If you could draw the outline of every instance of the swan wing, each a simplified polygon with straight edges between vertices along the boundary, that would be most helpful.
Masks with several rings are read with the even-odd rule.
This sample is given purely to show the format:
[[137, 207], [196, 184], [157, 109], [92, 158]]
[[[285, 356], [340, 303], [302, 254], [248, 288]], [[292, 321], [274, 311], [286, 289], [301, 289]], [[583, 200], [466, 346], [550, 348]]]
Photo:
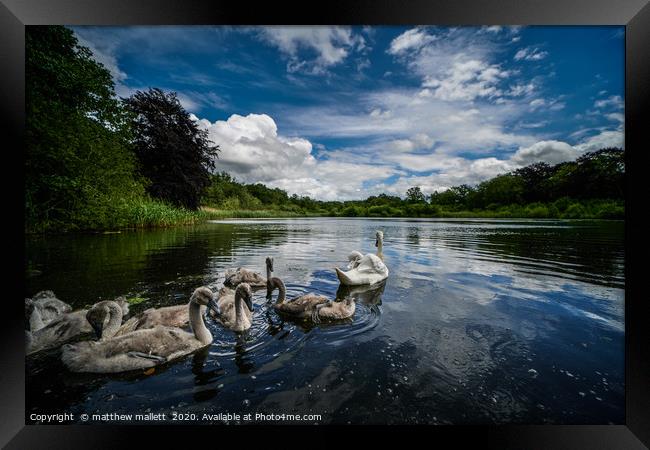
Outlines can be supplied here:
[[277, 309], [288, 314], [298, 315], [309, 311], [317, 305], [330, 301], [326, 297], [313, 294], [307, 294], [283, 303], [275, 305]]
[[356, 269], [360, 273], [367, 273], [388, 274], [388, 268], [380, 258], [373, 254], [366, 254], [360, 261]]

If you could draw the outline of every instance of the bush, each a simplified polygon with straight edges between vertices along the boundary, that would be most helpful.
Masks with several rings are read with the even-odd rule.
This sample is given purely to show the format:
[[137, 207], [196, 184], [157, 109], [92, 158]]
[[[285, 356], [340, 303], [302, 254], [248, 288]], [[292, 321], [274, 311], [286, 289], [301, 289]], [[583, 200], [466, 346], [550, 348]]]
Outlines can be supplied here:
[[567, 197], [562, 197], [554, 202], [553, 204], [560, 212], [564, 212], [570, 206], [571, 202], [571, 200]]
[[365, 214], [364, 208], [363, 208], [356, 206], [348, 206], [342, 210], [340, 214], [343, 216], [350, 217], [363, 217]]
[[581, 204], [575, 203], [570, 205], [562, 215], [562, 218], [574, 219], [578, 219], [585, 218], [587, 214], [586, 210]]
[[547, 207], [541, 204], [531, 204], [526, 207], [526, 213], [527, 217], [534, 218], [546, 218], [550, 215]]
[[615, 203], [605, 203], [599, 207], [594, 215], [596, 218], [603, 219], [625, 219], [625, 211], [623, 205], [619, 205]]

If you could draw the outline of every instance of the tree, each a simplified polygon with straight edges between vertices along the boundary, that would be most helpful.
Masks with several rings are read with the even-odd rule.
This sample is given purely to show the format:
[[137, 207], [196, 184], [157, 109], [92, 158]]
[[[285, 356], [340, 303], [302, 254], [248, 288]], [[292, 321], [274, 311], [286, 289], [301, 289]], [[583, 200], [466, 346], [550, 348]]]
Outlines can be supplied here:
[[72, 31], [62, 26], [28, 26], [25, 33], [26, 55], [26, 181], [25, 190], [26, 212], [26, 229], [31, 230], [91, 228], [101, 225], [102, 219], [109, 216], [117, 200], [144, 194], [142, 186], [135, 176], [135, 158], [129, 146], [130, 132], [127, 116], [119, 101], [114, 95], [114, 85], [109, 71], [94, 60], [89, 49], [79, 45]]
[[475, 193], [475, 189], [466, 184], [452, 187], [440, 193], [436, 191], [430, 196], [430, 203], [433, 205], [442, 205], [456, 207], [454, 208], [470, 207]]
[[219, 147], [212, 144], [208, 137], [207, 131], [200, 129], [180, 103], [175, 93], [166, 93], [159, 89], [153, 88], [146, 91], [139, 91], [124, 101], [128, 109], [133, 114], [134, 144], [136, 154], [140, 163], [140, 173], [150, 181], [147, 190], [153, 196], [170, 202], [175, 205], [195, 209], [199, 208], [202, 191], [210, 184], [210, 172], [214, 169]]
[[420, 187], [419, 186], [415, 186], [408, 189], [406, 194], [407, 200], [408, 202], [417, 203], [424, 202], [425, 200], [425, 196], [422, 192]]
[[499, 205], [506, 205], [522, 202], [522, 196], [524, 189], [521, 178], [511, 174], [500, 175], [479, 184], [477, 188], [477, 201], [480, 207], [487, 207], [494, 204]]
[[550, 198], [550, 193], [548, 181], [554, 173], [554, 168], [548, 164], [543, 162], [538, 162], [516, 170], [513, 173], [513, 175], [520, 177], [523, 183], [523, 190], [522, 197], [525, 202], [531, 202], [548, 201]]

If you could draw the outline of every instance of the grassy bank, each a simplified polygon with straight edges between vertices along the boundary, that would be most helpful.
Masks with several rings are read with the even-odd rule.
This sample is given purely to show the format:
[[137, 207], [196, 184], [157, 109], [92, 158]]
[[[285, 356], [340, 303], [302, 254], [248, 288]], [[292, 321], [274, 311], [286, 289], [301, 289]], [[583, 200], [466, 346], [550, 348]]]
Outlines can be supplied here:
[[237, 218], [288, 218], [297, 217], [314, 216], [318, 214], [300, 213], [276, 209], [255, 209], [251, 210], [245, 209], [219, 209], [207, 206], [203, 206], [197, 215], [207, 220], [212, 219]]
[[164, 202], [147, 198], [115, 202], [110, 208], [96, 209], [90, 214], [79, 218], [75, 224], [48, 222], [44, 223], [37, 229], [26, 230], [27, 233], [38, 233], [159, 228], [194, 224], [213, 219], [242, 218], [286, 218], [309, 217], [411, 218], [530, 218], [583, 219], [624, 219], [624, 205], [623, 201], [603, 200], [594, 200], [582, 201], [564, 200], [551, 203], [536, 203], [525, 205], [494, 206], [488, 209], [449, 209], [425, 203], [409, 205], [403, 208], [384, 206], [379, 207], [349, 206], [341, 209], [297, 210], [285, 210], [272, 205], [267, 208], [257, 209], [223, 209], [205, 206], [196, 211], [175, 207]]

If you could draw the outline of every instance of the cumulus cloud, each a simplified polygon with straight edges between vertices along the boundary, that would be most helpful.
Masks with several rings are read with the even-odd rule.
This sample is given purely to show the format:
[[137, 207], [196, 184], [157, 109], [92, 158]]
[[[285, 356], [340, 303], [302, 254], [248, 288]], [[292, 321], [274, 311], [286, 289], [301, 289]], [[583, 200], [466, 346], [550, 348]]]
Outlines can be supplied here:
[[552, 141], [541, 141], [536, 143], [529, 147], [521, 148], [515, 152], [511, 159], [515, 163], [521, 166], [525, 166], [537, 162], [545, 162], [553, 165], [562, 162], [576, 159], [580, 153], [572, 146], [564, 142], [550, 140]]
[[219, 145], [221, 150], [217, 164], [218, 171], [224, 170], [236, 176], [240, 181], [248, 183], [262, 182], [270, 186], [285, 189], [291, 194], [308, 195], [312, 197], [327, 200], [364, 197], [360, 192], [365, 181], [390, 177], [394, 171], [391, 167], [375, 164], [356, 164], [343, 161], [327, 160], [318, 160], [312, 155], [313, 146], [309, 140], [298, 137], [286, 137], [279, 134], [275, 121], [267, 114], [251, 114], [244, 116], [233, 114], [227, 120], [212, 122], [192, 116], [201, 129], [207, 130], [210, 140]]
[[582, 152], [589, 152], [601, 149], [601, 148], [612, 147], [624, 148], [624, 135], [623, 131], [619, 129], [620, 130], [608, 130], [602, 131], [598, 134], [588, 138], [580, 144], [575, 145], [575, 148]]

